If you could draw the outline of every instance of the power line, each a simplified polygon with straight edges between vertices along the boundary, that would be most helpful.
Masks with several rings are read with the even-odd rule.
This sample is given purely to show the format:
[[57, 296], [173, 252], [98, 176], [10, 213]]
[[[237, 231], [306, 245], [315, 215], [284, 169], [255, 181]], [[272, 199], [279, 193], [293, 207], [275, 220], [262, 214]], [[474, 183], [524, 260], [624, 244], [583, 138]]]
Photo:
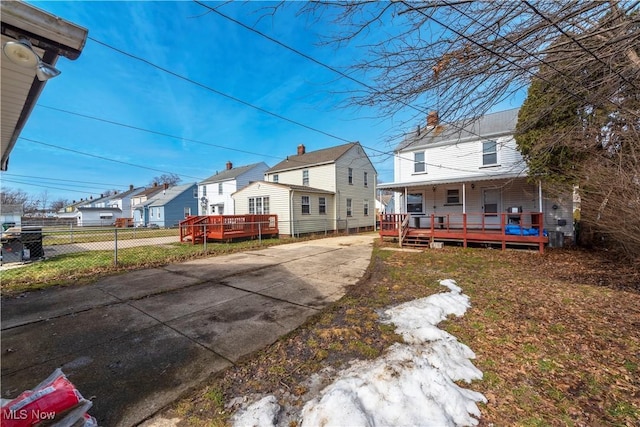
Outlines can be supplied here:
[[82, 181], [65, 179], [55, 178], [36, 176], [16, 174], [5, 172], [3, 172], [2, 176], [8, 176], [25, 178], [32, 179], [39, 179], [47, 181], [57, 181], [78, 183], [85, 184], [93, 184], [103, 186], [126, 187], [126, 185], [122, 184], [105, 183], [86, 181]]
[[[31, 139], [23, 137], [19, 138], [33, 143], [58, 149], [82, 155], [116, 163], [124, 164], [125, 165], [130, 166], [162, 173], [171, 174], [172, 172], [167, 171], [127, 162], [109, 158], [72, 149]], [[177, 174], [180, 176], [191, 178], [201, 181], [204, 178], [196, 177], [184, 174]]]
[[307, 129], [344, 142], [353, 142], [348, 140], [297, 121], [286, 117], [263, 108], [246, 101], [213, 88], [155, 64], [145, 59], [119, 49], [89, 36], [88, 39], [89, 39], [103, 46], [136, 60], [144, 63], [154, 68], [158, 69], [175, 77], [193, 84], [217, 94], [226, 98], [242, 104], [269, 115]]

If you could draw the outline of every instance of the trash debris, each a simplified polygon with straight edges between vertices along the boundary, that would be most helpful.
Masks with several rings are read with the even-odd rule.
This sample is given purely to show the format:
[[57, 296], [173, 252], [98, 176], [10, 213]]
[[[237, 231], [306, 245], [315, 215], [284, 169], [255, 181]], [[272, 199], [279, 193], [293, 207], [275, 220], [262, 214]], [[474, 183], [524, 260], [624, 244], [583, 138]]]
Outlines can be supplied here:
[[59, 367], [51, 375], [32, 390], [24, 391], [14, 399], [10, 400], [3, 399], [1, 403], [0, 424], [4, 427], [21, 427], [38, 425], [42, 423], [52, 427], [93, 427], [98, 425], [95, 419], [87, 414], [87, 410], [92, 406], [92, 402], [84, 398], [74, 385], [69, 381]]

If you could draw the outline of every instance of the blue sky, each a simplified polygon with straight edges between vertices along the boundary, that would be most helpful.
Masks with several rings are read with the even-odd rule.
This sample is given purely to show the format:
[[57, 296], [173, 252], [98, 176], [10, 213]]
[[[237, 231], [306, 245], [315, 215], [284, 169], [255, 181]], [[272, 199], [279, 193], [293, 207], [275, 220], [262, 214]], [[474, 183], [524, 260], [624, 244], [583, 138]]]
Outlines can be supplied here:
[[[345, 92], [361, 89], [356, 84], [222, 17], [191, 1], [167, 2], [74, 2], [30, 1], [33, 5], [89, 29], [89, 38], [80, 57], [75, 62], [61, 57], [56, 65], [63, 73], [48, 82], [11, 155], [9, 170], [2, 173], [3, 187], [19, 188], [34, 196], [47, 190], [49, 201], [64, 198], [70, 201], [98, 195], [105, 190], [149, 185], [153, 177], [166, 172], [181, 175], [182, 183], [197, 182], [223, 169], [227, 160], [238, 166], [263, 161], [271, 166], [295, 152], [298, 144], [303, 143], [311, 151], [354, 141], [375, 149], [391, 152], [396, 143], [391, 137], [403, 131], [402, 124], [411, 115], [381, 118], [375, 109], [344, 107]], [[328, 20], [296, 16], [293, 9], [266, 16], [265, 2], [219, 3], [207, 2], [213, 7], [322, 62], [344, 71], [365, 53], [352, 46], [337, 49], [319, 43], [320, 38], [338, 31]], [[393, 181], [393, 164], [391, 158], [367, 149], [382, 182]], [[210, 88], [320, 131], [314, 131], [254, 109], [200, 86]], [[171, 72], [166, 72], [105, 46], [101, 43], [134, 55]], [[82, 155], [68, 150], [80, 151], [122, 163]], [[95, 117], [100, 120], [84, 118], [69, 112]], [[131, 127], [114, 125], [105, 121], [121, 123]], [[183, 76], [193, 82], [175, 77], [172, 73]], [[140, 165], [150, 169], [135, 167], [124, 163]]]

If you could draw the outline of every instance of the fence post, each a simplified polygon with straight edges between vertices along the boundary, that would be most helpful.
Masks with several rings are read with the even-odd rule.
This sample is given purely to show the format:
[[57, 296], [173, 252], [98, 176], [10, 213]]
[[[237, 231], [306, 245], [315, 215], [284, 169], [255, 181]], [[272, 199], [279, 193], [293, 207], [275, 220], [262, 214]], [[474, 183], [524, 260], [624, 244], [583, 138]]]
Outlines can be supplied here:
[[73, 244], [73, 225], [71, 222], [70, 227], [70, 243]]
[[261, 221], [258, 221], [258, 231], [259, 241], [259, 245], [261, 245], [262, 238], [261, 237]]
[[[203, 226], [203, 249], [206, 254], [207, 251], [207, 226], [206, 222]], [[193, 234], [192, 235], [193, 237]]]
[[118, 229], [116, 228], [114, 228], [114, 265], [117, 266], [118, 262]]

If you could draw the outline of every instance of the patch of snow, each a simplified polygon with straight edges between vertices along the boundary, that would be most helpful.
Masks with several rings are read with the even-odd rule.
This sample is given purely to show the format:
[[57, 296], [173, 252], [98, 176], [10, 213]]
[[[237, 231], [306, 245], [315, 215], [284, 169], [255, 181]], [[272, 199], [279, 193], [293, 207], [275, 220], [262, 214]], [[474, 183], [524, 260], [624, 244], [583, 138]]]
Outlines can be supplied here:
[[[382, 322], [395, 324], [397, 332], [403, 336], [405, 343], [392, 345], [381, 358], [371, 361], [355, 361], [350, 367], [339, 372], [335, 381], [306, 403], [300, 414], [299, 421], [302, 426], [368, 426], [385, 425], [460, 426], [477, 425], [480, 412], [477, 403], [487, 401], [481, 393], [459, 387], [454, 381], [462, 380], [467, 382], [482, 378], [482, 373], [469, 360], [476, 357], [471, 349], [446, 332], [437, 328], [437, 324], [452, 314], [462, 316], [470, 306], [469, 300], [454, 280], [444, 280], [439, 283], [449, 288], [450, 292], [437, 294], [402, 304], [384, 311]], [[275, 426], [287, 420], [278, 420], [278, 414], [281, 410], [274, 396], [268, 396], [238, 413], [233, 420], [235, 426]]]

